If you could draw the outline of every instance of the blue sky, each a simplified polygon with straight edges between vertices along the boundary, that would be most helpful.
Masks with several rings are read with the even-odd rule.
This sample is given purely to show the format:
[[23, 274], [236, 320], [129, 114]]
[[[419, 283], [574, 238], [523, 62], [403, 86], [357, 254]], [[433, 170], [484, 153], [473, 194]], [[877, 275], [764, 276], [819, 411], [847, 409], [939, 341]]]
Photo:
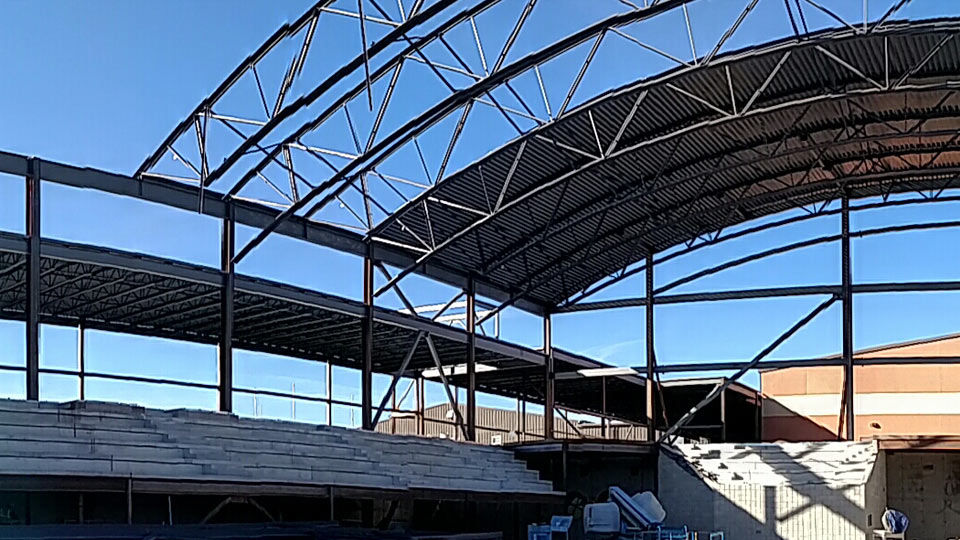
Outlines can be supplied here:
[[[295, 20], [312, 1], [216, 1], [148, 3], [103, 0], [95, 3], [11, 1], [3, 3], [0, 32], [0, 149], [131, 174], [168, 132], [246, 56], [284, 22]], [[218, 260], [219, 223], [201, 216], [92, 192], [48, 184], [44, 185], [44, 236], [111, 246], [215, 266]], [[822, 300], [810, 297], [657, 307], [657, 353], [662, 363], [748, 359]], [[953, 332], [960, 330], [960, 294], [902, 294], [860, 296], [855, 305], [855, 346], [859, 348]], [[87, 365], [90, 370], [214, 382], [216, 350], [212, 347], [96, 332], [87, 333]], [[955, 231], [943, 230], [870, 237], [853, 241], [855, 282], [956, 278]], [[284, 238], [272, 238], [243, 261], [239, 271], [359, 298], [359, 259]], [[556, 316], [554, 345], [621, 365], [642, 365], [644, 347], [644, 314], [641, 308]], [[838, 282], [839, 245], [822, 245], [746, 265], [685, 285], [674, 292]], [[839, 231], [839, 218], [826, 217], [729, 243], [669, 262], [656, 272], [659, 285], [706, 266], [768, 247]], [[237, 354], [237, 385], [322, 395], [325, 387], [323, 365], [242, 352]], [[214, 392], [107, 381], [88, 381], [89, 398], [139, 401], [152, 406], [215, 406]], [[803, 358], [839, 352], [839, 306], [834, 306], [772, 354], [777, 358]], [[580, 0], [551, 0], [552, 9], [537, 12], [537, 25], [561, 33], [625, 7], [613, 1], [602, 7]], [[915, 221], [940, 221], [956, 216], [956, 202], [873, 211], [853, 216], [852, 229]], [[76, 330], [43, 327], [42, 365], [70, 369], [76, 366]], [[22, 180], [0, 176], [0, 230], [22, 231]], [[509, 309], [502, 318], [503, 338], [537, 347], [542, 339], [539, 318]], [[20, 323], [0, 322], [0, 363], [23, 364], [23, 332]], [[451, 288], [413, 277], [404, 287], [417, 304], [443, 302], [454, 293]], [[690, 9], [703, 44], [723, 28], [705, 23], [726, 4], [704, 0]], [[41, 392], [48, 399], [73, 399], [77, 381], [69, 377], [44, 375]], [[354, 372], [335, 370], [335, 398], [358, 401], [359, 380]], [[615, 85], [614, 72], [626, 63], [616, 57], [598, 62], [596, 69], [612, 76], [592, 78], [587, 94]], [[599, 294], [597, 299], [643, 295], [643, 274]], [[0, 395], [23, 396], [22, 375], [0, 371]], [[290, 401], [264, 398], [257, 403], [265, 416], [290, 417]], [[755, 17], [777, 29], [784, 24], [767, 5], [782, 6], [782, 2], [763, 0]], [[686, 46], [686, 36], [664, 33], [646, 38], [664, 49]], [[322, 419], [322, 406], [301, 402], [296, 405], [298, 419]], [[932, 2], [916, 1], [905, 15], [917, 17], [933, 12]], [[748, 32], [737, 36], [735, 46], [744, 46], [766, 37]], [[334, 410], [337, 421], [349, 425], [357, 415], [346, 408]], [[239, 412], [253, 413], [252, 396], [236, 396]], [[851, 19], [855, 14], [861, 2], [843, 2]], [[430, 403], [443, 400], [440, 389], [430, 388]], [[871, 2], [872, 17], [891, 2]], [[485, 402], [513, 406], [509, 401], [486, 398]], [[241, 240], [249, 239], [254, 231], [241, 228]], [[433, 158], [444, 149], [428, 144]], [[532, 34], [527, 49], [541, 37]]]

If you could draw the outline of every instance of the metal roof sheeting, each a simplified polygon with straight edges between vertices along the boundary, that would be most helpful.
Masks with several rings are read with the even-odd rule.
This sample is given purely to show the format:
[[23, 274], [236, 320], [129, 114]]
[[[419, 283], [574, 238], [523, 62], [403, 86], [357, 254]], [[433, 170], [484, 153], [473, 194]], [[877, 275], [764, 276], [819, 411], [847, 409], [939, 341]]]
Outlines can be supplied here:
[[443, 181], [372, 233], [373, 237], [406, 244], [416, 243], [412, 237], [433, 238], [435, 247], [427, 260], [471, 273], [514, 295], [543, 305], [556, 305], [593, 283], [646, 256], [756, 218], [835, 199], [844, 190], [853, 198], [946, 187], [960, 170], [958, 74], [960, 70], [960, 20], [893, 23], [866, 34], [849, 30], [823, 32], [717, 57], [707, 65], [679, 69], [605, 95], [511, 143]]

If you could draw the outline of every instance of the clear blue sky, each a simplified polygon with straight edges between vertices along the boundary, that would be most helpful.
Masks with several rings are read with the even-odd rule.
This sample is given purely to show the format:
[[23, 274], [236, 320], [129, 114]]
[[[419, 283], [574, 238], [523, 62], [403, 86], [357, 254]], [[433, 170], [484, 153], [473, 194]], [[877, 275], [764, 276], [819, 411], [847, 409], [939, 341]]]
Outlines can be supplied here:
[[[295, 20], [312, 1], [175, 1], [160, 3], [106, 1], [87, 3], [7, 0], [0, 8], [0, 149], [130, 174], [191, 109], [283, 22]], [[105, 195], [46, 184], [44, 192], [44, 236], [105, 245], [216, 266], [219, 223], [200, 216]], [[820, 301], [817, 297], [670, 306], [657, 308], [657, 353], [662, 363], [748, 359]], [[857, 348], [959, 331], [960, 294], [910, 294], [859, 296], [855, 306], [855, 344]], [[879, 236], [854, 241], [854, 279], [858, 282], [957, 278], [955, 230]], [[89, 331], [87, 357], [90, 370], [215, 382], [215, 348]], [[359, 298], [359, 259], [277, 237], [256, 250], [240, 267], [240, 271]], [[640, 308], [555, 317], [555, 345], [619, 365], [643, 364], [644, 313]], [[684, 286], [675, 292], [838, 282], [839, 246], [826, 244], [747, 265]], [[830, 217], [723, 245], [664, 265], [655, 276], [659, 285], [709, 264], [806, 237], [837, 232], [838, 219]], [[323, 394], [323, 365], [238, 352], [237, 385]], [[214, 393], [153, 386], [89, 381], [89, 398], [139, 401], [154, 406], [214, 406]], [[540, 2], [533, 27], [559, 34], [624, 7], [616, 1], [554, 0]], [[839, 306], [834, 306], [774, 353], [779, 358], [813, 357], [839, 352]], [[945, 203], [871, 212], [853, 217], [853, 229], [903, 222], [944, 220], [956, 215], [957, 205]], [[76, 330], [43, 327], [42, 365], [75, 368]], [[0, 176], [0, 229], [22, 231], [22, 180]], [[502, 320], [503, 338], [533, 346], [541, 345], [540, 320], [511, 309]], [[709, 44], [723, 29], [710, 21], [728, 5], [716, 0], [703, 0], [690, 8], [697, 40]], [[0, 363], [23, 364], [23, 331], [20, 323], [0, 322]], [[785, 29], [781, 1], [761, 0], [754, 26], [776, 34]], [[414, 278], [406, 287], [417, 303], [444, 302], [452, 289]], [[43, 377], [41, 394], [50, 400], [76, 397], [76, 381], [50, 375]], [[356, 374], [337, 369], [335, 398], [358, 400], [359, 379]], [[643, 274], [603, 293], [597, 299], [643, 295]], [[667, 51], [687, 46], [686, 36], [665, 30], [644, 38]], [[22, 374], [0, 372], [0, 395], [23, 396]], [[289, 401], [263, 399], [263, 415], [290, 416]], [[933, 12], [937, 2], [918, 0], [903, 14], [916, 18]], [[297, 418], [320, 419], [322, 407], [298, 403]], [[629, 56], [613, 56], [597, 63], [597, 69], [614, 71]], [[730, 42], [740, 47], [766, 38], [747, 31]], [[841, 11], [855, 21], [861, 3], [844, 0]], [[618, 82], [601, 76], [590, 80], [597, 92]], [[885, 10], [892, 0], [870, 2], [871, 18]], [[252, 413], [252, 398], [237, 396], [240, 412]], [[339, 423], [352, 423], [349, 410], [335, 411]], [[831, 24], [811, 15], [811, 27]], [[437, 387], [429, 395], [433, 403], [443, 399]], [[324, 43], [336, 53], [336, 39]]]

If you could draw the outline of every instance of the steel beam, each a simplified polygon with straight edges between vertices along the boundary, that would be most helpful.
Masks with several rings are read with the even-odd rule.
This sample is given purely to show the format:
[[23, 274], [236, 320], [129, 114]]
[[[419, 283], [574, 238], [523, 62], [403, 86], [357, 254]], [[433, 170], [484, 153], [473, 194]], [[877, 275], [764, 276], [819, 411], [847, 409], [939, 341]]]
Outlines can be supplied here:
[[[0, 173], [23, 176], [28, 174], [29, 161], [35, 160], [42, 165], [42, 180], [134, 198], [196, 213], [198, 207], [197, 200], [203, 200], [199, 206], [203, 214], [220, 219], [225, 218], [227, 202], [222, 194], [207, 188], [202, 192], [195, 186], [161, 178], [146, 177], [136, 178], [114, 173], [28, 157], [21, 155], [0, 151]], [[361, 235], [347, 230], [296, 216], [292, 216], [275, 230], [279, 234], [363, 257], [366, 251], [366, 245]], [[252, 202], [233, 200], [235, 222], [258, 229], [270, 223], [281, 213], [277, 210]], [[451, 268], [433, 262], [421, 274], [456, 287], [464, 287], [467, 279], [460, 269]], [[415, 257], [400, 249], [382, 244], [377, 247], [378, 260], [394, 266], [403, 267], [415, 262]], [[476, 280], [477, 294], [500, 301], [510, 298], [511, 294], [482, 280]], [[543, 305], [520, 299], [513, 304], [518, 308], [539, 315], [546, 309]]]
[[361, 369], [361, 412], [362, 428], [366, 430], [374, 429], [372, 421], [372, 383], [373, 361], [374, 315], [374, 270], [373, 245], [368, 243], [363, 265], [363, 301], [364, 309], [361, 330], [362, 364]]
[[544, 415], [544, 438], [548, 440], [554, 438], [555, 383], [556, 379], [555, 365], [552, 344], [552, 316], [548, 314], [543, 317], [543, 351], [545, 362]]
[[26, 399], [31, 400], [39, 400], [39, 356], [40, 334], [41, 266], [41, 180], [40, 161], [36, 158], [31, 158], [27, 163], [28, 168], [25, 186], [25, 214], [26, 220], [25, 229], [27, 244], [25, 322], [26, 358]]
[[656, 428], [655, 399], [655, 371], [656, 365], [654, 336], [654, 264], [652, 252], [647, 251], [646, 260], [646, 292], [647, 306], [645, 310], [646, 318], [646, 401], [645, 407], [647, 430], [647, 442], [655, 441]]
[[467, 439], [471, 441], [477, 441], [476, 424], [476, 322], [475, 289], [472, 277], [468, 282], [468, 286], [466, 292], [466, 316], [467, 350], [466, 366], [467, 370], [467, 401], [466, 405]]
[[222, 285], [220, 293], [220, 334], [218, 346], [218, 376], [219, 410], [223, 412], [232, 412], [233, 372], [233, 348], [235, 280], [235, 265], [233, 261], [235, 248], [235, 218], [232, 204], [228, 202], [226, 209], [226, 216], [222, 219], [221, 244], [221, 273]]
[[841, 230], [841, 265], [842, 291], [841, 295], [842, 307], [842, 352], [844, 363], [844, 391], [846, 440], [854, 440], [855, 435], [854, 426], [855, 417], [854, 404], [854, 375], [853, 350], [853, 305], [852, 282], [852, 269], [850, 247], [849, 212], [849, 199], [846, 193], [842, 197]]

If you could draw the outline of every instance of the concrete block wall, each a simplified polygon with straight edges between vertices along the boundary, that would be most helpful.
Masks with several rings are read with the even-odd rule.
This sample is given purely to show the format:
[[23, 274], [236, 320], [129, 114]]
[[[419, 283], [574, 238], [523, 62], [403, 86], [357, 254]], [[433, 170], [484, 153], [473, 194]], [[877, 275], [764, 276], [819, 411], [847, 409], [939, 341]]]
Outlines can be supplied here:
[[888, 498], [887, 475], [887, 456], [886, 452], [879, 452], [873, 471], [864, 487], [865, 491], [865, 523], [867, 530], [879, 529], [882, 528], [882, 515], [886, 508]]
[[[842, 485], [826, 482], [780, 482], [722, 479], [699, 470], [696, 462], [679, 453], [664, 451], [659, 460], [659, 497], [667, 513], [667, 522], [671, 525], [686, 525], [692, 530], [706, 531], [721, 530], [730, 539], [783, 540], [861, 540], [869, 537], [868, 514], [883, 504], [883, 490], [879, 488], [885, 475], [883, 471], [874, 472], [862, 483]], [[749, 474], [740, 474], [732, 459], [742, 459], [749, 464], [754, 452], [748, 447], [741, 447], [735, 458], [721, 459], [717, 468], [737, 478], [745, 478]], [[848, 463], [822, 464], [843, 467]], [[701, 445], [702, 449], [709, 452], [710, 445]], [[875, 522], [880, 518], [875, 514], [872, 518]]]
[[956, 452], [910, 451], [906, 452], [890, 452], [887, 456], [887, 485], [889, 506], [905, 513], [911, 521], [907, 534], [908, 539], [938, 539], [960, 537], [960, 455]]

